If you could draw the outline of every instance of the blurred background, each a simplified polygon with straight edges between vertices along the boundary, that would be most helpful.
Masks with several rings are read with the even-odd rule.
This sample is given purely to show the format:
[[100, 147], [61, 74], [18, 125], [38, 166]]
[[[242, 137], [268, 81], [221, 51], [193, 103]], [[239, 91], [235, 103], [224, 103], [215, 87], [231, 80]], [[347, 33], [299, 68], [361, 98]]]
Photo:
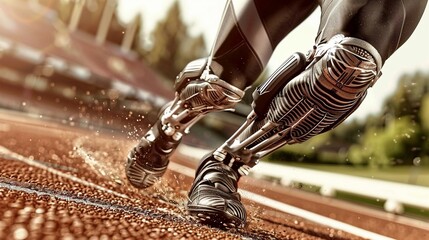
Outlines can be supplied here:
[[[190, 60], [206, 56], [215, 38], [225, 1], [204, 0], [194, 1], [76, 0], [0, 0], [0, 106], [3, 115], [13, 112], [25, 113], [30, 118], [48, 119], [62, 124], [125, 135], [131, 139], [138, 139], [155, 120], [161, 106], [174, 97], [173, 86], [175, 77]], [[286, 146], [267, 157], [264, 161], [280, 164], [407, 184], [429, 187], [429, 37], [426, 32], [429, 27], [429, 14], [427, 10], [414, 34], [385, 64], [382, 76], [359, 109], [344, 123], [335, 129], [298, 145]], [[192, 133], [185, 140], [187, 144], [208, 149], [218, 146], [242, 123], [249, 110], [251, 88], [235, 113], [222, 113], [210, 115], [194, 127]], [[261, 80], [265, 78], [291, 54], [296, 51], [306, 52], [312, 46], [321, 13], [317, 11], [278, 46]], [[414, 209], [415, 214], [428, 217], [427, 210]], [[365, 200], [370, 204], [377, 205], [378, 201]], [[299, 185], [308, 190], [312, 187]]]

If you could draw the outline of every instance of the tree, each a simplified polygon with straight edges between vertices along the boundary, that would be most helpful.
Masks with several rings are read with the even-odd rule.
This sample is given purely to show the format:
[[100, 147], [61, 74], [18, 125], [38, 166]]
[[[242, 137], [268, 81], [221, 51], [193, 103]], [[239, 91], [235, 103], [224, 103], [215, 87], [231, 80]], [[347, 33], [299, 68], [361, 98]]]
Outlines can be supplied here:
[[362, 122], [358, 120], [353, 120], [349, 122], [345, 122], [341, 124], [333, 130], [331, 132], [331, 139], [336, 140], [338, 141], [336, 142], [341, 142], [351, 144], [358, 143], [362, 133], [364, 132], [365, 128], [365, 124]]
[[387, 99], [385, 109], [383, 113], [372, 117], [366, 124], [366, 130], [362, 141], [354, 145], [350, 148], [349, 155], [350, 160], [355, 163], [375, 165], [398, 164], [413, 164], [414, 157], [423, 157], [429, 153], [429, 142], [427, 138], [429, 131], [429, 75], [418, 72], [417, 73], [404, 75], [401, 77], [396, 91]]
[[421, 106], [421, 101], [423, 97], [429, 93], [429, 76], [418, 72], [413, 75], [408, 74], [401, 76], [397, 89], [393, 95], [386, 100], [386, 109], [385, 115], [389, 115], [393, 118], [398, 118], [404, 116], [411, 116], [413, 121], [419, 122], [420, 120], [418, 116]]
[[429, 133], [429, 94], [427, 94], [422, 98], [421, 102], [422, 101], [420, 112], [420, 119], [423, 130], [427, 133]]
[[183, 22], [180, 7], [178, 1], [176, 1], [169, 10], [165, 19], [159, 22], [152, 33], [152, 37], [153, 45], [147, 52], [146, 58], [151, 65], [167, 78], [174, 80], [176, 76], [189, 61], [202, 57], [206, 54], [204, 39], [201, 35], [194, 38], [189, 35], [186, 24]]
[[420, 111], [420, 119], [422, 131], [422, 136], [421, 140], [423, 144], [422, 155], [425, 155], [428, 160], [429, 160], [429, 114], [429, 94], [426, 94], [422, 99], [422, 105]]
[[422, 136], [420, 126], [411, 120], [411, 116], [394, 119], [384, 128], [373, 128], [368, 130], [365, 134], [361, 143], [353, 146], [349, 152], [350, 162], [358, 164], [367, 164], [374, 167], [383, 167], [393, 165], [412, 164], [413, 158], [421, 156], [422, 145], [420, 140]]

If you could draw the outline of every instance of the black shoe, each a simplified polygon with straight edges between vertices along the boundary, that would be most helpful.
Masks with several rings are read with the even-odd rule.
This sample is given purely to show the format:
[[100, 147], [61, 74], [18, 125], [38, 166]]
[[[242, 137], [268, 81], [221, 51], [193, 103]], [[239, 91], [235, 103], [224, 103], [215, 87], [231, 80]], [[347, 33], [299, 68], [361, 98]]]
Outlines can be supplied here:
[[202, 161], [196, 173], [196, 177], [189, 193], [189, 200], [187, 205], [187, 209], [190, 214], [196, 217], [202, 223], [215, 227], [225, 229], [244, 227], [246, 223], [246, 210], [241, 202], [241, 198], [237, 190], [237, 183], [240, 177], [237, 171], [223, 163], [215, 159], [211, 153], [202, 159]]
[[169, 163], [169, 158], [181, 141], [174, 140], [171, 136], [167, 136], [162, 130], [160, 121], [158, 121], [145, 136], [141, 139], [139, 144], [131, 150], [128, 156], [126, 168], [126, 174], [129, 181], [132, 185], [138, 188], [146, 188], [151, 186], [162, 177], [166, 170]]

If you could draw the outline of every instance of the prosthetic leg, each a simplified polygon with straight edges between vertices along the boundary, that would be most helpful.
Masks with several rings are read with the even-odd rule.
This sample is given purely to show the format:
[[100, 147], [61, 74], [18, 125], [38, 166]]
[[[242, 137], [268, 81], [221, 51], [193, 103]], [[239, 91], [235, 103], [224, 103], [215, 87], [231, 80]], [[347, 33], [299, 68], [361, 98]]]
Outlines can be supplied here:
[[211, 74], [207, 68], [207, 61], [204, 59], [190, 62], [181, 73], [177, 77], [175, 86], [176, 92], [175, 99], [170, 103], [166, 105], [164, 110], [161, 111], [160, 118], [141, 140], [139, 144], [130, 151], [126, 171], [127, 177], [132, 185], [138, 188], [145, 188], [150, 186], [165, 173], [167, 166], [169, 162], [168, 158], [174, 151], [181, 140], [183, 135], [189, 132], [189, 128], [208, 113], [216, 111], [233, 110], [234, 105], [240, 101], [244, 94], [242, 90], [220, 79], [215, 75]]
[[368, 43], [359, 39], [337, 35], [328, 42], [318, 46], [305, 58], [300, 54], [296, 54], [287, 60], [282, 67], [254, 92], [253, 110], [249, 115], [246, 121], [230, 139], [212, 153], [203, 158], [197, 171], [194, 183], [189, 193], [188, 211], [202, 222], [222, 228], [238, 227], [246, 224], [246, 212], [237, 192], [237, 183], [241, 176], [247, 175], [250, 169], [263, 157], [284, 145], [302, 142], [312, 137], [335, 127], [350, 115], [360, 104], [366, 95], [367, 89], [373, 85], [379, 76], [382, 60], [377, 50]]

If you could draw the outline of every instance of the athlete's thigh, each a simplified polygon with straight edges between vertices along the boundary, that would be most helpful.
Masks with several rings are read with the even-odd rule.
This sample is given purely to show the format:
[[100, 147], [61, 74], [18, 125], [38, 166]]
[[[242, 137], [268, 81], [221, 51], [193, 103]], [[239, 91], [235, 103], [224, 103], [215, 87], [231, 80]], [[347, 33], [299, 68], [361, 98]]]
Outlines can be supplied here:
[[215, 73], [223, 79], [243, 89], [253, 83], [258, 77], [265, 67], [278, 43], [285, 37], [314, 11], [318, 6], [317, 0], [252, 0], [248, 1], [242, 0], [234, 0], [228, 8], [222, 21], [220, 31], [213, 49], [213, 62], [211, 66]]
[[316, 41], [317, 43], [326, 41], [336, 34], [343, 34], [346, 36], [355, 37], [367, 41], [377, 49], [382, 57], [383, 61], [385, 60], [408, 39], [416, 27], [422, 15], [428, 0], [321, 0], [321, 18], [318, 35]]

